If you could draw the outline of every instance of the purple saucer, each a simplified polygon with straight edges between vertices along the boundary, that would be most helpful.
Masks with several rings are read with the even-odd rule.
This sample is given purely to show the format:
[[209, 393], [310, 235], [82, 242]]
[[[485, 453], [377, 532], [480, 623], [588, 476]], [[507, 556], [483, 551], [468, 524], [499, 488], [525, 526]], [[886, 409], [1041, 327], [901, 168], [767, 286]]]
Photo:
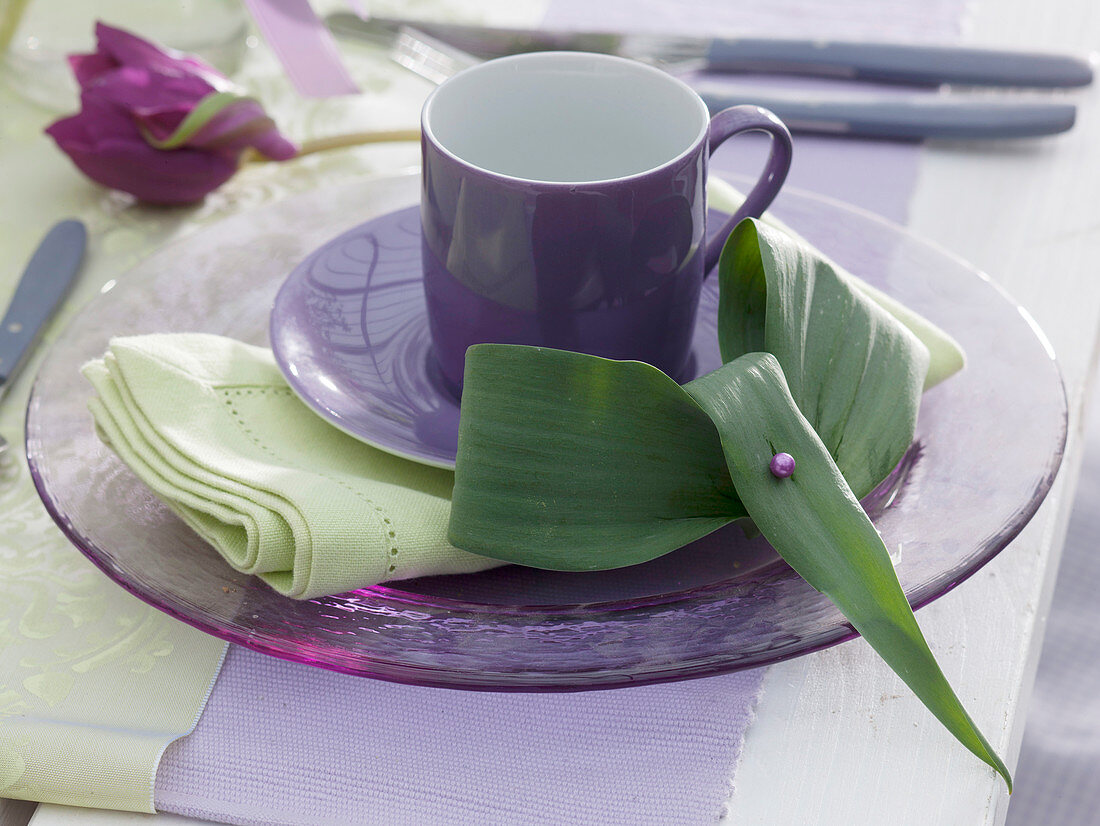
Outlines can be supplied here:
[[[104, 352], [110, 336], [191, 330], [225, 335], [262, 345], [268, 341], [271, 302], [287, 274], [335, 235], [417, 203], [418, 176], [382, 178], [300, 196], [218, 223], [154, 254], [88, 305], [57, 340], [38, 374], [27, 413], [27, 453], [36, 486], [48, 511], [81, 552], [121, 586], [152, 605], [208, 633], [267, 654], [343, 672], [423, 685], [495, 690], [572, 690], [635, 685], [719, 674], [798, 656], [852, 638], [855, 633], [828, 599], [806, 584], [759, 539], [748, 541], [735, 526], [644, 565], [609, 572], [557, 573], [510, 565], [479, 574], [404, 581], [305, 602], [294, 601], [231, 569], [214, 550], [183, 524], [97, 439], [86, 406], [91, 388], [78, 372], [81, 365]], [[967, 350], [968, 368], [924, 394], [915, 444], [893, 488], [883, 491], [872, 512], [908, 598], [918, 608], [958, 585], [1009, 544], [1036, 511], [1057, 473], [1066, 434], [1066, 402], [1058, 369], [1043, 336], [1015, 303], [974, 268], [882, 219], [828, 200], [784, 189], [772, 211], [830, 256], [951, 332]], [[415, 398], [409, 382], [424, 382], [425, 335], [416, 324], [375, 325], [371, 315], [372, 349], [387, 340], [416, 368], [378, 363], [387, 385]], [[364, 311], [390, 317], [371, 286]], [[415, 300], [419, 286], [395, 284], [389, 295]], [[365, 325], [356, 318], [343, 341], [353, 350]], [[360, 269], [363, 247], [352, 244], [347, 269]], [[702, 316], [697, 335], [714, 337], [713, 322]], [[379, 406], [379, 416], [395, 415], [393, 406]], [[410, 279], [404, 264], [393, 280]]]
[[[348, 434], [387, 452], [431, 466], [454, 468], [460, 406], [441, 378], [432, 351], [421, 272], [421, 239], [418, 207], [412, 206], [377, 217], [322, 245], [291, 272], [276, 296], [271, 317], [271, 344], [277, 361], [292, 389], [317, 413]], [[721, 366], [715, 326], [718, 304], [716, 284], [712, 279], [703, 290], [687, 380]], [[725, 216], [712, 211], [708, 226], [718, 227]]]
[[271, 316], [271, 344], [277, 361], [291, 387], [316, 412], [342, 430], [382, 450], [432, 466], [454, 468], [460, 407], [434, 374], [421, 273], [421, 246], [418, 208], [413, 205], [375, 218], [324, 244], [291, 272], [276, 296]]

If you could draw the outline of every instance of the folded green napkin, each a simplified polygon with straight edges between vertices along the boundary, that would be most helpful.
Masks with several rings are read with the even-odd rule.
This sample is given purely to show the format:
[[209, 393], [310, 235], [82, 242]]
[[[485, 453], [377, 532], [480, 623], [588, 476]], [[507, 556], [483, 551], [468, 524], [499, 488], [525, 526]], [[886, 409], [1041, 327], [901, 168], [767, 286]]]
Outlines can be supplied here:
[[394, 457], [362, 443], [327, 424], [295, 396], [282, 377], [270, 351], [208, 334], [160, 334], [112, 339], [105, 357], [82, 368], [98, 393], [89, 402], [99, 435], [144, 482], [238, 571], [259, 576], [280, 593], [300, 599], [339, 593], [389, 580], [484, 570], [502, 563], [453, 548], [446, 539], [454, 474]]

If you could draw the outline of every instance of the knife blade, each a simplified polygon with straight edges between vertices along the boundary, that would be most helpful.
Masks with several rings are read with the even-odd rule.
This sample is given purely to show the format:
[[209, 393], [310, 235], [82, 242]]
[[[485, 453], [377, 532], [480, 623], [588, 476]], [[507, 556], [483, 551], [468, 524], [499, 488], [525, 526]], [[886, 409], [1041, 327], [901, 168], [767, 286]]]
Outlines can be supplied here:
[[76, 220], [64, 220], [52, 227], [37, 247], [23, 273], [0, 325], [0, 399], [22, 365], [27, 354], [41, 331], [71, 287], [79, 270], [86, 246], [87, 232], [84, 224]]
[[363, 19], [352, 13], [336, 12], [324, 18], [335, 33], [377, 39], [405, 24], [483, 59], [530, 51], [549, 50], [574, 50], [602, 52], [685, 68], [701, 68], [716, 72], [767, 72], [922, 85], [949, 83], [967, 85], [1052, 88], [1085, 86], [1093, 81], [1093, 67], [1090, 59], [1064, 54], [900, 43], [806, 40], [767, 38], [700, 38], [605, 32], [579, 32], [501, 28], [431, 21], [373, 17]]

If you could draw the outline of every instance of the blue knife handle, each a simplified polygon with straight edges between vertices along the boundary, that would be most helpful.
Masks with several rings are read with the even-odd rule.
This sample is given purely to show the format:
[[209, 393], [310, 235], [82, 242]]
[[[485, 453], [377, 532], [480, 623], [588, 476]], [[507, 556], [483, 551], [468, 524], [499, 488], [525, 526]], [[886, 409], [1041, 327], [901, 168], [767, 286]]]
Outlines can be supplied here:
[[6, 313], [0, 323], [0, 387], [15, 373], [28, 349], [71, 286], [79, 269], [86, 243], [86, 229], [80, 221], [68, 220], [57, 224], [48, 232], [31, 258], [18, 285]]
[[1026, 53], [972, 48], [871, 43], [757, 39], [714, 39], [707, 52], [707, 69], [720, 72], [765, 72], [811, 74], [891, 83], [936, 84], [946, 83], [993, 86], [1021, 86], [1047, 88], [1085, 86], [1093, 81], [1093, 69], [1088, 60], [1066, 55]]
[[1054, 102], [1003, 102], [916, 100], [911, 97], [896, 100], [826, 99], [816, 102], [758, 95], [700, 92], [712, 113], [736, 104], [752, 103], [771, 110], [793, 131], [870, 138], [888, 138], [918, 140], [928, 138], [953, 139], [993, 139], [1034, 137], [1064, 132], [1073, 126], [1076, 111], [1074, 105]]

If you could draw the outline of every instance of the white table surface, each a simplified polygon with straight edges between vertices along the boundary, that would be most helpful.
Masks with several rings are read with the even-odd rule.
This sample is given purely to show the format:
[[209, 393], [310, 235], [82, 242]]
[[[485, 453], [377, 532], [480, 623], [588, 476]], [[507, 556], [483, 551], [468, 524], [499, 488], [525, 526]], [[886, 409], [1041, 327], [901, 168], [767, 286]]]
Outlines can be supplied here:
[[[1095, 365], [1100, 305], [1100, 284], [1095, 263], [1100, 250], [1100, 88], [1079, 95], [1079, 120], [1073, 131], [1055, 140], [1015, 146], [930, 143], [923, 162], [909, 222], [910, 230], [936, 241], [988, 273], [1028, 309], [1049, 336], [1061, 364], [1071, 406], [1070, 437], [1066, 458], [1052, 493], [1022, 535], [978, 574], [917, 614], [941, 666], [983, 732], [1012, 768], [1016, 763], [1079, 464], [1081, 410]], [[728, 807], [727, 824], [931, 824], [969, 826], [1003, 824], [1010, 801], [1002, 783], [953, 742], [863, 641], [857, 641], [770, 668]], [[984, 44], [1089, 51], [1100, 47], [1100, 15], [1094, 4], [1069, 0], [1039, 4], [1008, 0], [976, 3], [969, 38]]]
[[[1097, 353], [1100, 311], [1100, 85], [1069, 95], [1081, 105], [1075, 130], [1057, 138], [1012, 144], [934, 143], [926, 147], [909, 226], [989, 273], [1027, 308], [1050, 337], [1060, 361], [1070, 401], [1071, 433], [1066, 459], [1052, 493], [1028, 527], [1004, 552], [962, 586], [918, 612], [919, 620], [942, 667], [981, 729], [1011, 766], [1015, 765], [1080, 459], [1079, 423]], [[722, 822], [729, 826], [807, 824], [973, 826], [1004, 823], [1009, 801], [1002, 782], [945, 731], [868, 647], [859, 640], [769, 668]], [[1100, 9], [1088, 0], [1055, 0], [1042, 4], [1013, 0], [985, 0], [974, 5], [966, 38], [981, 44], [1090, 51], [1100, 47]], [[31, 820], [33, 826], [89, 826], [146, 822], [177, 824], [198, 822], [171, 815], [137, 815], [41, 805]], [[23, 824], [31, 811], [29, 804], [0, 801], [0, 825]], [[400, 147], [375, 163], [402, 161], [410, 154]]]

